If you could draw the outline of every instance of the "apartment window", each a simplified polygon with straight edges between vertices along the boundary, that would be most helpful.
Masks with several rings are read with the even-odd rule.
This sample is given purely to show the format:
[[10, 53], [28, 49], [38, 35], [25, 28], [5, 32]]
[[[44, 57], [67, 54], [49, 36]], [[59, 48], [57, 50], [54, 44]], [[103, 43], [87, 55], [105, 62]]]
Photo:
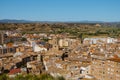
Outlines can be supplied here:
[[83, 72], [83, 70], [80, 70], [80, 74], [84, 73]]
[[7, 53], [7, 49], [3, 49], [3, 52], [4, 54]]
[[105, 72], [102, 73], [105, 74]]
[[118, 73], [120, 71], [117, 70], [116, 72]]
[[110, 79], [113, 79], [111, 76]]
[[101, 63], [104, 64], [104, 62]]
[[74, 67], [77, 68], [77, 66]]

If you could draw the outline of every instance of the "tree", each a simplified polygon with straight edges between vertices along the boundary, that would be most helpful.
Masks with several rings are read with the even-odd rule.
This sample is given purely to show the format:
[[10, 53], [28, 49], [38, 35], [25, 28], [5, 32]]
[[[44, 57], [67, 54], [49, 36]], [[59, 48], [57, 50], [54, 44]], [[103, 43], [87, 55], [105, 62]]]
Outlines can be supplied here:
[[44, 74], [40, 75], [39, 79], [42, 80], [54, 80], [54, 76], [53, 78], [50, 74]]
[[18, 75], [13, 79], [16, 80], [26, 80], [24, 76], [22, 75]]
[[0, 80], [9, 80], [9, 78], [6, 74], [2, 74], [1, 76], [0, 74]]
[[83, 43], [83, 33], [80, 33], [79, 36], [80, 40], [81, 38], [81, 43]]
[[59, 76], [55, 79], [58, 80], [64, 80], [66, 79], [62, 76]]
[[27, 39], [23, 37], [21, 40], [22, 41], [27, 41]]

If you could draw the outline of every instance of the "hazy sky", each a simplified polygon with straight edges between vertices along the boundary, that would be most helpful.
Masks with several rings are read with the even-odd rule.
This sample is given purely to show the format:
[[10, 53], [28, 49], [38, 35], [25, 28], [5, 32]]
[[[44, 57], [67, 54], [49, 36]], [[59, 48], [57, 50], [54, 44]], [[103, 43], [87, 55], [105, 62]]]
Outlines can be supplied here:
[[31, 20], [48, 21], [80, 21], [84, 20], [95, 21], [120, 21], [120, 0], [0, 0], [0, 19], [20, 19]]

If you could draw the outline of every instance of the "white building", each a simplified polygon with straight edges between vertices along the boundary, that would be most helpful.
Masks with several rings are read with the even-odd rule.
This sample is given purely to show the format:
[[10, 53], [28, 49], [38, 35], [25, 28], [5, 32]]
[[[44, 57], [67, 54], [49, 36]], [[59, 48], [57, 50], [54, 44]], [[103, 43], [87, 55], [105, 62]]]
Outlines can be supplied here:
[[117, 42], [117, 39], [108, 37], [106, 38], [85, 38], [83, 42], [83, 44], [98, 44], [109, 43], [113, 43]]
[[33, 47], [33, 51], [36, 52], [47, 51], [47, 50], [48, 49], [44, 48], [39, 47], [36, 43]]

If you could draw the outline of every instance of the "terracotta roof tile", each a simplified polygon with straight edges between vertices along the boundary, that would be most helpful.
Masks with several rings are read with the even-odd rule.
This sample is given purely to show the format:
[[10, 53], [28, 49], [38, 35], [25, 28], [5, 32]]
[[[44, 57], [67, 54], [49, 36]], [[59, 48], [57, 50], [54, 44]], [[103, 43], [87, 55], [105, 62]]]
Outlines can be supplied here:
[[22, 72], [21, 71], [21, 69], [19, 68], [17, 69], [13, 69], [9, 71], [11, 72], [7, 73], [10, 75], [18, 73]]

